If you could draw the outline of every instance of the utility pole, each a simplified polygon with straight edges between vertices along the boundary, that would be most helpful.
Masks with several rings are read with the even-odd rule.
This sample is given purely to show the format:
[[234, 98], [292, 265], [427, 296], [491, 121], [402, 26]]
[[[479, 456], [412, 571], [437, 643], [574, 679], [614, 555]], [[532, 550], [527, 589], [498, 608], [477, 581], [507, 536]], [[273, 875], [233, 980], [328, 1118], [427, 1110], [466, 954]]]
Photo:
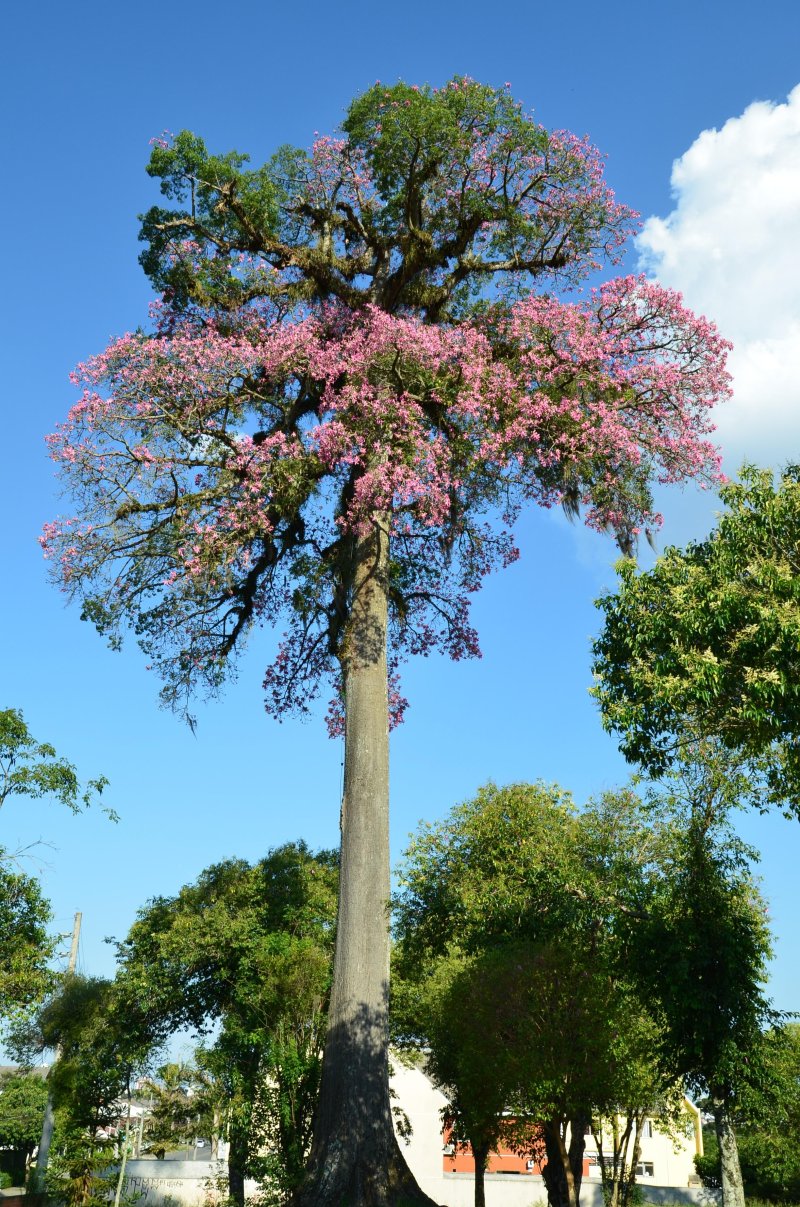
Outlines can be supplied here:
[[77, 961], [82, 916], [81, 912], [75, 912], [70, 951], [68, 960], [67, 971], [68, 976], [74, 973]]
[[[34, 1188], [37, 1193], [43, 1193], [54, 1124], [54, 1116], [52, 1095], [49, 1091], [47, 1100], [41, 1138], [38, 1149], [34, 1174]], [[74, 974], [77, 960], [82, 917], [81, 911], [75, 913], [70, 950], [65, 979], [69, 979]], [[61, 1057], [61, 1049], [59, 1045], [55, 1051], [55, 1062]]]

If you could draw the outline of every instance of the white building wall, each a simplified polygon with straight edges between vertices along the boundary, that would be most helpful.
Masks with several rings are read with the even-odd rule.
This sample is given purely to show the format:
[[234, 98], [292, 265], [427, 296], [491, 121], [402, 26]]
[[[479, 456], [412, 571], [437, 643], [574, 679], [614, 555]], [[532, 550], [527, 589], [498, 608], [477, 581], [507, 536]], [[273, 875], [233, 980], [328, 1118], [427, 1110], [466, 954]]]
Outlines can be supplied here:
[[405, 1112], [411, 1124], [412, 1132], [408, 1145], [400, 1138], [400, 1147], [413, 1174], [423, 1190], [438, 1203], [446, 1203], [442, 1197], [443, 1169], [442, 1110], [447, 1101], [444, 1095], [434, 1087], [421, 1071], [401, 1064], [393, 1057], [390, 1085], [396, 1097], [391, 1101]]
[[[398, 1104], [403, 1108], [412, 1126], [412, 1137], [408, 1148], [400, 1141], [408, 1163], [419, 1184], [434, 1201], [446, 1207], [474, 1207], [474, 1180], [471, 1175], [447, 1173], [443, 1171], [441, 1111], [447, 1100], [419, 1069], [405, 1067], [395, 1060], [391, 1082]], [[653, 1136], [642, 1138], [641, 1160], [653, 1164], [655, 1176], [638, 1178], [647, 1198], [657, 1201], [664, 1198], [659, 1189], [669, 1188], [667, 1198], [703, 1202], [709, 1199], [707, 1191], [689, 1189], [689, 1182], [695, 1173], [693, 1159], [696, 1148], [695, 1132], [687, 1116], [687, 1132], [675, 1141], [653, 1127]], [[492, 1174], [485, 1178], [487, 1207], [533, 1207], [546, 1204], [546, 1193], [542, 1178], [536, 1175]], [[599, 1172], [595, 1177], [585, 1179], [581, 1191], [582, 1207], [600, 1207], [602, 1200]], [[587, 1150], [594, 1148], [591, 1138], [587, 1137]], [[677, 1196], [676, 1190], [686, 1191]]]

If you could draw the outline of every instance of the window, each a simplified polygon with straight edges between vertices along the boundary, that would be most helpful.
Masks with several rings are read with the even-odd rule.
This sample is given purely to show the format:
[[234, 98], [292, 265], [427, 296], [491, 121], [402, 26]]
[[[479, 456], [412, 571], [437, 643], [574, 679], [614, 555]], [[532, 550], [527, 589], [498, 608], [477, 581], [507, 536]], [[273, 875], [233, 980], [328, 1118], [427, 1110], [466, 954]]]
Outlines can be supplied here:
[[648, 1119], [644, 1121], [641, 1134], [643, 1138], [652, 1138], [653, 1134], [653, 1125], [652, 1120]]
[[638, 1177], [643, 1177], [654, 1178], [654, 1164], [651, 1162], [638, 1162], [635, 1172]]

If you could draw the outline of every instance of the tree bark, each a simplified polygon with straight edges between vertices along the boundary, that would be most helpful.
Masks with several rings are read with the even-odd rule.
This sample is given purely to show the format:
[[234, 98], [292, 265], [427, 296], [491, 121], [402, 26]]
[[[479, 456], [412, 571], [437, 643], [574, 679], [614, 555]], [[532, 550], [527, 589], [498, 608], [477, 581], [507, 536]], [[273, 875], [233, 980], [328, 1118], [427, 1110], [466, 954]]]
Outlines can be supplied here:
[[[636, 1114], [633, 1123], [634, 1133], [634, 1141], [630, 1162], [624, 1159], [622, 1165], [623, 1186], [622, 1207], [628, 1207], [633, 1199], [637, 1176], [636, 1169], [641, 1157], [641, 1140], [644, 1124], [648, 1117], [647, 1114]], [[631, 1121], [629, 1116], [626, 1126], [629, 1135], [631, 1130]], [[626, 1156], [628, 1142], [626, 1139]]]
[[345, 712], [344, 792], [342, 801], [340, 883], [336, 946], [329, 1018], [312, 1146], [305, 1180], [294, 1197], [296, 1207], [386, 1207], [402, 1204], [433, 1205], [417, 1185], [396, 1142], [390, 1109], [388, 1067], [389, 898], [390, 890], [389, 835], [389, 757], [387, 655], [389, 516], [374, 516], [370, 528], [355, 538], [350, 606], [341, 655]]
[[219, 1139], [221, 1124], [221, 1112], [218, 1106], [213, 1108], [213, 1115], [211, 1141], [211, 1158], [213, 1162], [219, 1158]]
[[578, 1207], [579, 1204], [583, 1173], [583, 1162], [586, 1144], [585, 1139], [587, 1130], [592, 1122], [589, 1115], [579, 1115], [570, 1120], [570, 1142], [568, 1152], [568, 1162], [572, 1180], [571, 1192], [574, 1207]]
[[[547, 1192], [549, 1207], [579, 1207], [580, 1177], [576, 1183], [571, 1160], [573, 1143], [571, 1139], [569, 1152], [562, 1133], [560, 1120], [553, 1120], [542, 1127], [546, 1153], [546, 1161], [541, 1170]], [[581, 1157], [586, 1142], [581, 1134]]]
[[723, 1096], [714, 1095], [712, 1099], [713, 1111], [720, 1158], [723, 1207], [745, 1207], [745, 1199], [736, 1138], [726, 1100]]
[[485, 1176], [490, 1150], [488, 1145], [477, 1146], [473, 1143], [472, 1147], [475, 1170], [474, 1177], [474, 1207], [485, 1207]]
[[228, 1180], [229, 1198], [236, 1207], [245, 1207], [245, 1171], [248, 1155], [248, 1148], [247, 1139], [238, 1127], [232, 1126], [229, 1133], [228, 1170]]

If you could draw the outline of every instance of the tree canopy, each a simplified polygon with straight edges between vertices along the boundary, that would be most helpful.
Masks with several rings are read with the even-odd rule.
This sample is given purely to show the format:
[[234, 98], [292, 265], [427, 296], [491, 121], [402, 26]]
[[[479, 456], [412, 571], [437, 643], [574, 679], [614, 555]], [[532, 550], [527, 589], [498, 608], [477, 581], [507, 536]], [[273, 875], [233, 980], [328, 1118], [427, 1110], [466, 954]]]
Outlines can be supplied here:
[[54, 952], [56, 940], [49, 935], [48, 928], [52, 915], [50, 905], [43, 897], [37, 880], [13, 866], [12, 862], [3, 858], [4, 853], [0, 847], [0, 1023], [4, 1024], [15, 1019], [41, 1000], [52, 985], [49, 961]]
[[665, 769], [687, 743], [714, 736], [726, 747], [758, 762], [770, 790], [763, 795], [797, 816], [800, 803], [800, 468], [788, 467], [776, 482], [771, 471], [745, 466], [738, 482], [725, 483], [719, 491], [726, 509], [707, 541], [691, 543], [684, 550], [669, 547], [651, 570], [638, 574], [633, 561], [621, 562], [619, 589], [598, 601], [605, 615], [604, 629], [594, 646], [597, 697], [605, 726], [620, 736], [623, 754], [657, 774]]
[[631, 229], [632, 212], [616, 202], [603, 180], [602, 159], [593, 147], [565, 132], [551, 134], [530, 119], [508, 93], [459, 76], [443, 88], [377, 84], [352, 102], [342, 126], [343, 138], [318, 137], [311, 151], [284, 146], [259, 170], [246, 169], [247, 155], [210, 155], [201, 139], [185, 131], [173, 139], [156, 140], [148, 171], [161, 181], [165, 197], [185, 204], [183, 209], [152, 208], [143, 218], [141, 237], [148, 245], [140, 260], [157, 288], [178, 303], [233, 308], [265, 296], [290, 306], [299, 300], [334, 298], [353, 309], [372, 303], [387, 311], [415, 309], [434, 322], [447, 321], [475, 296], [475, 280], [498, 276], [531, 281], [543, 273], [561, 273], [567, 280], [582, 276], [595, 259], [615, 254]]
[[[299, 1181], [308, 1149], [325, 1030], [335, 929], [337, 861], [333, 852], [311, 853], [303, 842], [278, 847], [255, 865], [231, 859], [205, 870], [194, 884], [186, 885], [174, 898], [157, 898], [142, 908], [127, 938], [118, 947], [117, 990], [136, 1016], [141, 1016], [154, 1043], [186, 1025], [203, 1034], [218, 1023], [220, 1032], [202, 1054], [202, 1063], [224, 1092], [227, 1102], [231, 1194], [241, 1202], [245, 1175], [265, 1174], [285, 1192]], [[265, 1145], [273, 1155], [266, 1167], [259, 1159]]]
[[132, 1017], [124, 1016], [115, 982], [70, 972], [42, 1008], [34, 1021], [16, 1037], [16, 1044], [28, 1053], [58, 1050], [58, 1056], [48, 1077], [56, 1109], [62, 1111], [70, 1129], [86, 1130], [92, 1139], [97, 1129], [115, 1120], [119, 1113], [119, 1100], [129, 1092], [134, 1076], [145, 1064], [150, 1051], [149, 1037]]
[[24, 1185], [29, 1162], [40, 1140], [47, 1098], [47, 1087], [44, 1078], [35, 1072], [6, 1073], [0, 1078], [0, 1143], [2, 1171], [11, 1175], [16, 1186]]
[[103, 777], [87, 781], [85, 788], [81, 785], [74, 766], [67, 760], [58, 756], [52, 744], [37, 742], [26, 725], [21, 711], [13, 709], [0, 710], [0, 808], [13, 796], [26, 796], [34, 799], [51, 798], [77, 812], [99, 798], [108, 781]]
[[757, 853], [738, 838], [731, 823], [731, 811], [759, 797], [759, 784], [749, 778], [746, 768], [719, 742], [706, 740], [684, 748], [679, 761], [650, 792], [651, 805], [680, 821], [673, 829], [668, 874], [660, 883], [651, 910], [636, 931], [631, 957], [637, 978], [657, 1002], [662, 1026], [661, 1049], [694, 1092], [706, 1095], [714, 1117], [720, 1153], [724, 1207], [744, 1207], [744, 1194], [734, 1123], [740, 1098], [763, 1076], [764, 1030], [778, 1019], [765, 992], [771, 938], [765, 906], [751, 869]]
[[166, 1151], [194, 1145], [195, 1138], [209, 1136], [212, 1140], [212, 1158], [217, 1154], [213, 1151], [214, 1111], [209, 1109], [209, 1090], [216, 1091], [202, 1071], [191, 1062], [182, 1060], [164, 1062], [137, 1087], [140, 1094], [145, 1093], [151, 1101], [151, 1112], [147, 1121], [148, 1148], [161, 1158]]
[[[421, 827], [406, 856], [397, 903], [398, 961], [401, 977], [397, 1019], [401, 1036], [429, 1051], [429, 1069], [448, 1095], [458, 1133], [471, 1141], [476, 1162], [476, 1205], [483, 1204], [482, 1169], [489, 1151], [501, 1136], [541, 1158], [551, 1207], [577, 1207], [586, 1129], [621, 1110], [661, 1112], [676, 1083], [674, 1060], [658, 1060], [659, 1019], [631, 966], [632, 933], [651, 907], [665, 870], [669, 839], [668, 819], [653, 827], [648, 810], [632, 792], [607, 793], [580, 813], [558, 785], [516, 785], [500, 788], [490, 784], [436, 825]], [[626, 1170], [620, 1166], [609, 1180], [613, 1193], [626, 1185]]]
[[[287, 616], [290, 628], [266, 677], [266, 706], [277, 714], [304, 704], [323, 678], [338, 680], [353, 562], [353, 535], [375, 515], [389, 515], [391, 658], [440, 646], [455, 657], [476, 653], [478, 640], [468, 621], [468, 599], [488, 570], [517, 556], [512, 537], [485, 520], [492, 505], [512, 519], [524, 500], [586, 508], [589, 523], [616, 530], [627, 548], [640, 526], [653, 522], [651, 480], [716, 479], [718, 461], [706, 439], [709, 406], [726, 395], [725, 342], [666, 289], [630, 276], [605, 284], [587, 300], [568, 303], [524, 292], [533, 282], [574, 283], [618, 249], [632, 221], [604, 184], [599, 153], [571, 135], [546, 133], [504, 92], [458, 78], [442, 90], [376, 86], [352, 103], [340, 139], [319, 138], [310, 152], [283, 147], [262, 169], [249, 170], [242, 154], [210, 155], [200, 138], [185, 132], [155, 145], [148, 169], [179, 209], [151, 209], [143, 220], [144, 266], [163, 295], [152, 332], [127, 334], [75, 371], [82, 396], [50, 447], [80, 516], [47, 525], [42, 543], [68, 593], [81, 599], [85, 616], [116, 642], [128, 622], [165, 680], [165, 698], [182, 708], [193, 688], [217, 690], [228, 659], [252, 627]], [[490, 303], [484, 288], [494, 277], [507, 284]]]
[[119, 1120], [122, 1100], [129, 1095], [135, 1076], [142, 1071], [150, 1054], [150, 1037], [135, 1018], [124, 1011], [115, 984], [110, 980], [69, 972], [38, 1012], [16, 1030], [12, 1042], [17, 1055], [30, 1063], [50, 1048], [56, 1057], [46, 1080], [55, 1110], [55, 1147], [50, 1149], [53, 1121], [49, 1102], [37, 1156], [37, 1189], [42, 1178], [48, 1192], [71, 1207], [98, 1207], [108, 1200], [111, 1147], [107, 1129]]
[[737, 1128], [743, 1178], [747, 1195], [777, 1202], [797, 1202], [800, 1195], [800, 1026], [793, 1021], [766, 1032], [759, 1067], [763, 1074], [759, 1084], [746, 1087], [737, 1104]]
[[[0, 844], [0, 1023], [10, 1020], [18, 1022], [25, 1011], [40, 1002], [53, 987], [54, 981], [49, 965], [57, 940], [47, 933], [52, 914], [36, 879], [23, 871], [20, 865], [22, 852], [11, 852]], [[73, 764], [59, 755], [51, 744], [38, 742], [30, 731], [20, 709], [0, 709], [0, 809], [13, 797], [52, 800], [76, 812], [98, 801], [108, 781], [102, 776], [82, 785]], [[112, 820], [117, 818], [112, 809], [105, 809]]]

